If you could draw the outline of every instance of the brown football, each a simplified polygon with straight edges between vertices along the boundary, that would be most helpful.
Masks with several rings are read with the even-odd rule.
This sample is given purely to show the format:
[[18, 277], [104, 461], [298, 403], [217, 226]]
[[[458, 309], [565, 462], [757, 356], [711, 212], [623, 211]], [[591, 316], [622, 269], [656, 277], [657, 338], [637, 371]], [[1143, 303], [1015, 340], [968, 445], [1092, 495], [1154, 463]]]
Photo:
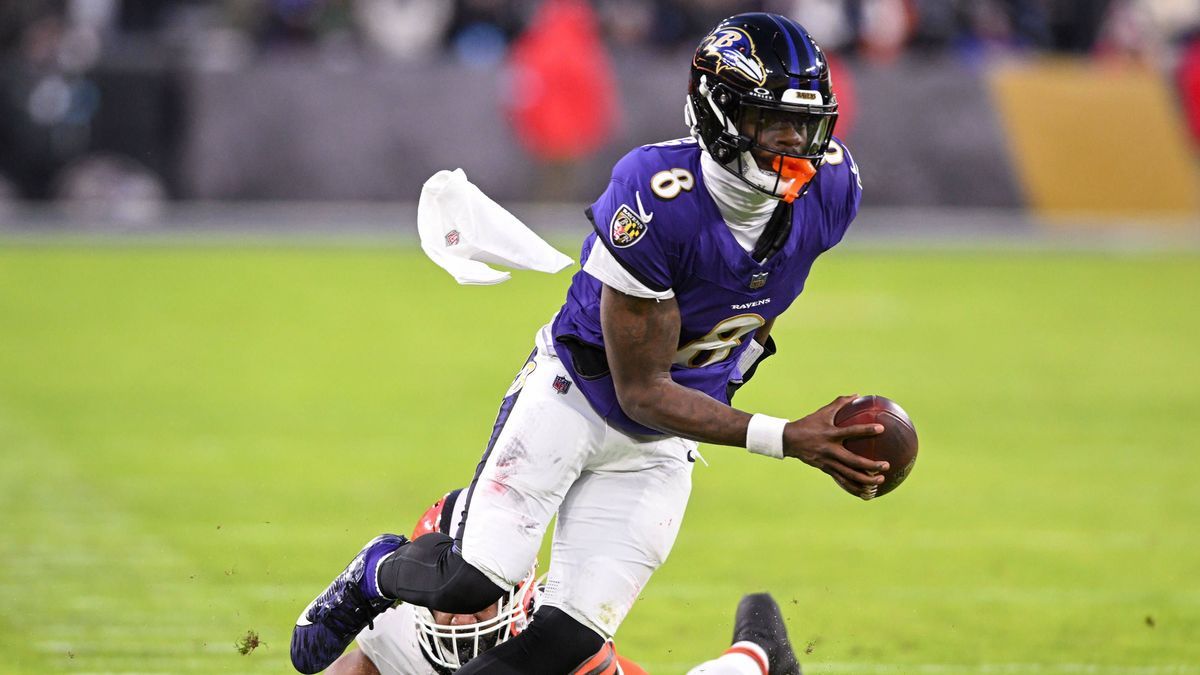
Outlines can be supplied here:
[[834, 424], [840, 427], [853, 425], [877, 423], [883, 425], [884, 432], [875, 436], [846, 440], [843, 446], [856, 454], [869, 459], [887, 461], [890, 469], [885, 473], [885, 479], [874, 496], [881, 496], [893, 490], [907, 478], [915, 463], [918, 451], [918, 440], [914, 425], [904, 410], [893, 401], [885, 397], [872, 395], [859, 397], [843, 406], [835, 415]]

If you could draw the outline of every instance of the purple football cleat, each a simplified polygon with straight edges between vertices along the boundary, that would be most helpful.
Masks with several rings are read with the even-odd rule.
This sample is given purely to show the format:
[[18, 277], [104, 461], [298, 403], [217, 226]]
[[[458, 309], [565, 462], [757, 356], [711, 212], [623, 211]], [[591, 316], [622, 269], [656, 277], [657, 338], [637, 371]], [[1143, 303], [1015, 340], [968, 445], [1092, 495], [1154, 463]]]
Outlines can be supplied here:
[[299, 672], [308, 674], [317, 673], [325, 669], [335, 661], [363, 628], [372, 625], [373, 619], [392, 605], [395, 601], [382, 596], [377, 586], [377, 571], [380, 560], [408, 542], [404, 536], [384, 533], [368, 542], [326, 589], [309, 604], [298, 618], [292, 634], [291, 649], [292, 664]]

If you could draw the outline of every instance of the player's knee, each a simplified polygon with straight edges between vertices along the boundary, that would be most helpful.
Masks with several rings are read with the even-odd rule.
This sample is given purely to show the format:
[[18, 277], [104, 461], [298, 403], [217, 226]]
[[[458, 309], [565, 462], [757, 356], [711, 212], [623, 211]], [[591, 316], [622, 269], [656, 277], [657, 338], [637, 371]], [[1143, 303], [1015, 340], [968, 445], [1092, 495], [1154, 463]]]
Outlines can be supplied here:
[[404, 546], [381, 564], [379, 574], [380, 586], [385, 595], [428, 608], [455, 614], [468, 614], [480, 611], [494, 603], [508, 590], [497, 585], [481, 571], [464, 560], [454, 548], [452, 538], [438, 533], [429, 533]]
[[428, 607], [454, 614], [468, 614], [481, 611], [499, 600], [508, 590], [497, 585], [482, 572], [456, 554], [447, 585], [435, 592]]
[[467, 614], [481, 611], [498, 600], [508, 590], [497, 585], [481, 571], [466, 561], [453, 545], [454, 540], [446, 536], [432, 537], [428, 535], [413, 542], [413, 546], [429, 549], [421, 557], [434, 564], [439, 571], [442, 583], [432, 587], [426, 607], [454, 614]]

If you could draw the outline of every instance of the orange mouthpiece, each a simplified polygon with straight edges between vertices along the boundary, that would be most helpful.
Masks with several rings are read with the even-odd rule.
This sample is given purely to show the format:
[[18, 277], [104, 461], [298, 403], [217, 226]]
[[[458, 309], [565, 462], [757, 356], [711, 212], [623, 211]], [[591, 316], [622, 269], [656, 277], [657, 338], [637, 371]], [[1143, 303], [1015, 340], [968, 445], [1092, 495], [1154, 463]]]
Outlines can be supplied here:
[[816, 175], [816, 170], [809, 160], [791, 157], [778, 156], [774, 159], [772, 167], [783, 179], [791, 181], [782, 198], [785, 202], [791, 203], [799, 196], [800, 190]]

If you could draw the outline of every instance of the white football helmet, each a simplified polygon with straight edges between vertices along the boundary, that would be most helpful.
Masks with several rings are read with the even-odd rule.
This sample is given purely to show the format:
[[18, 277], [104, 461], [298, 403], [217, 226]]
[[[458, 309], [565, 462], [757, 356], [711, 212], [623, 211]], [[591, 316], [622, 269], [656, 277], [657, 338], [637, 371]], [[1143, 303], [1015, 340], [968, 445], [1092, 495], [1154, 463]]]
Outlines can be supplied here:
[[513, 591], [504, 595], [498, 602], [498, 610], [495, 617], [476, 623], [464, 625], [443, 625], [436, 622], [431, 611], [422, 607], [414, 607], [416, 620], [418, 641], [426, 656], [437, 665], [454, 671], [485, 651], [519, 634], [528, 626], [537, 593], [536, 563], [526, 578]]
[[[499, 599], [496, 616], [481, 622], [455, 626], [436, 623], [431, 610], [413, 605], [419, 645], [426, 656], [435, 666], [452, 672], [487, 650], [519, 634], [528, 626], [538, 593], [537, 564], [536, 559], [525, 578], [511, 591]], [[427, 510], [417, 522], [412, 539], [436, 531], [451, 536], [458, 530], [463, 510], [457, 507], [458, 498], [464, 491], [460, 489], [449, 493]]]

